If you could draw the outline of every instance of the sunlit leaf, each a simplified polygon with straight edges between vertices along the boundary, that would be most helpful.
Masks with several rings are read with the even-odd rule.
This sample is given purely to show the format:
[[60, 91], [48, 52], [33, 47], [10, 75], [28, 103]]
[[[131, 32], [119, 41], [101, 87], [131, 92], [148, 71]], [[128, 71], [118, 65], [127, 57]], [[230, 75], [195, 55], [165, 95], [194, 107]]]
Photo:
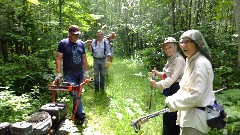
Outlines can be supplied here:
[[122, 120], [123, 116], [123, 114], [116, 112], [115, 111], [116, 117], [120, 120]]
[[134, 114], [132, 110], [128, 107], [126, 107], [126, 112], [131, 116], [135, 115]]
[[35, 4], [40, 4], [38, 0], [26, 0], [29, 2]]

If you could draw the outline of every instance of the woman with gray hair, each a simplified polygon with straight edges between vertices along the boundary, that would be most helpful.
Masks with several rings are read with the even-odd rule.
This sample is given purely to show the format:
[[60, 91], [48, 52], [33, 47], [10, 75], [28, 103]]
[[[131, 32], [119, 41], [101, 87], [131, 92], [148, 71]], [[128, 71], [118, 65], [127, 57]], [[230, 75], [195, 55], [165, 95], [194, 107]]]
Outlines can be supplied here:
[[188, 30], [181, 35], [180, 40], [180, 46], [183, 52], [186, 57], [186, 65], [182, 79], [179, 83], [181, 88], [176, 93], [171, 96], [168, 96], [165, 101], [170, 111], [178, 111], [177, 123], [180, 127], [180, 135], [203, 135], [207, 134], [210, 129], [207, 124], [206, 112], [196, 107], [205, 107], [208, 105], [212, 105], [215, 98], [213, 91], [213, 83], [214, 75], [211, 62], [211, 56], [209, 48], [205, 40], [200, 31], [196, 30]]
[[[185, 61], [181, 54], [179, 52], [179, 44], [177, 40], [176, 42], [176, 39], [172, 37], [167, 37], [161, 45], [161, 47], [164, 51], [165, 53], [168, 57], [167, 63], [165, 65], [163, 69], [163, 72], [155, 71], [157, 70], [152, 70], [152, 74], [153, 74], [162, 78], [163, 79], [157, 82], [156, 81], [152, 79], [150, 80], [150, 84], [154, 87], [159, 89], [163, 91], [163, 95], [167, 96], [171, 96], [172, 95], [178, 91], [180, 87], [179, 85], [179, 81], [181, 80], [184, 70], [185, 65]], [[180, 128], [177, 124], [176, 126], [177, 112], [168, 112], [163, 114], [163, 131], [162, 135], [179, 135], [180, 131]]]

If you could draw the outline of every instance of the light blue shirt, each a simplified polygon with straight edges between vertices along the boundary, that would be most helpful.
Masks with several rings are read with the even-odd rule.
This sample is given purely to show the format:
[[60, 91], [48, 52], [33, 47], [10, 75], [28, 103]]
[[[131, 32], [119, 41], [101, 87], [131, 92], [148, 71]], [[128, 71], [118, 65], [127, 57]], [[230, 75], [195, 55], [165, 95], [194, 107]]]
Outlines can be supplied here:
[[[105, 48], [104, 47], [104, 38], [101, 42], [97, 42], [97, 44], [96, 45], [96, 40], [95, 38], [92, 42], [90, 50], [91, 52], [92, 50], [92, 54], [94, 58], [105, 58], [107, 56], [111, 56], [110, 47], [108, 43], [108, 42], [105, 41], [106, 44], [106, 48]], [[105, 55], [104, 53], [104, 49], [106, 50], [105, 51]]]

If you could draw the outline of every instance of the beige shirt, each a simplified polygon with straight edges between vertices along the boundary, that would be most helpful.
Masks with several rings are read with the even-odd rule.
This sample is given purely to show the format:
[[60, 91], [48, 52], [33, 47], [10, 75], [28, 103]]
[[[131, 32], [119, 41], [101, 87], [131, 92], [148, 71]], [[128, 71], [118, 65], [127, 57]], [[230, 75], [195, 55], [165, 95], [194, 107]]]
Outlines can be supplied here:
[[181, 79], [184, 71], [185, 65], [185, 61], [181, 54], [177, 53], [174, 54], [174, 55], [169, 58], [164, 68], [163, 67], [163, 71], [165, 71], [167, 78], [166, 76], [165, 80], [162, 80], [156, 83], [159, 89], [163, 90], [164, 89], [168, 88], [175, 82], [179, 82]]
[[201, 110], [195, 107], [205, 107], [208, 105], [212, 105], [214, 100], [215, 100], [215, 96], [213, 92], [213, 83], [214, 75], [212, 67], [210, 61], [205, 57], [198, 52], [186, 61], [186, 66], [182, 80], [180, 82], [180, 89], [174, 95], [167, 97], [165, 101], [172, 112], [173, 111], [178, 111], [178, 113], [177, 124], [181, 127], [191, 127], [196, 129], [204, 133], [207, 133], [210, 129], [207, 124], [206, 112]]

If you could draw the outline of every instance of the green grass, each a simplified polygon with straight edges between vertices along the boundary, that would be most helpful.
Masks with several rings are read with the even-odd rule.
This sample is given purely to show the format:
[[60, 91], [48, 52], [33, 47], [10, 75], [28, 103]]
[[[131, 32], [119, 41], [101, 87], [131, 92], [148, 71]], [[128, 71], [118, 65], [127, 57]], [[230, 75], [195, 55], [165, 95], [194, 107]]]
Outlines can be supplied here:
[[[132, 121], [140, 117], [164, 109], [164, 97], [159, 90], [151, 89], [149, 82], [150, 77], [150, 73], [142, 66], [140, 61], [137, 61], [130, 58], [124, 59], [115, 58], [109, 69], [109, 74], [106, 80], [105, 92], [94, 93], [94, 89], [86, 85], [84, 87], [85, 91], [82, 95], [82, 100], [88, 120], [88, 126], [83, 129], [78, 126], [79, 130], [85, 135], [135, 135], [135, 131], [131, 126]], [[51, 101], [51, 92], [39, 93], [37, 88], [31, 95], [16, 96], [8, 91], [0, 91], [0, 109], [0, 113], [5, 117], [0, 117], [0, 122], [13, 122], [26, 120], [26, 115], [30, 112], [32, 112], [47, 102]], [[238, 135], [239, 127], [239, 89], [234, 90], [227, 90], [217, 96], [218, 101], [223, 104], [230, 118], [226, 127], [228, 134], [234, 135]], [[162, 134], [162, 114], [151, 119], [142, 125], [140, 130], [137, 135], [157, 135]], [[57, 101], [67, 103], [68, 109], [68, 117], [71, 118], [72, 106], [72, 100], [67, 92], [59, 92]], [[90, 77], [93, 77], [92, 58], [88, 52], [88, 60], [90, 67]], [[217, 135], [222, 134], [223, 130], [211, 130], [208, 135]], [[149, 111], [150, 96], [152, 91], [151, 109]], [[29, 104], [31, 106], [23, 106]], [[29, 97], [36, 97], [33, 99]]]
[[[88, 119], [88, 127], [84, 129], [83, 134], [103, 134], [110, 135], [135, 134], [134, 130], [131, 126], [131, 122], [141, 116], [163, 109], [164, 103], [164, 96], [161, 95], [160, 91], [156, 90], [152, 91], [153, 94], [152, 99], [152, 105], [150, 110], [148, 109], [149, 107], [151, 88], [149, 84], [149, 79], [148, 72], [140, 65], [136, 61], [127, 59], [115, 59], [109, 69], [109, 74], [106, 79], [105, 92], [94, 93], [94, 90], [85, 86], [86, 92], [83, 93], [83, 102]], [[161, 134], [162, 130], [162, 116], [158, 116], [143, 124], [138, 134]]]
[[[131, 122], [136, 119], [140, 117], [160, 110], [164, 108], [164, 97], [159, 90], [154, 89], [152, 90], [149, 83], [150, 76], [148, 72], [142, 67], [141, 62], [131, 59], [121, 59], [115, 58], [112, 64], [109, 69], [109, 75], [106, 81], [106, 88], [104, 93], [99, 92], [95, 94], [93, 89], [85, 87], [87, 91], [83, 94], [83, 103], [85, 107], [85, 110], [89, 120], [88, 127], [83, 130], [83, 134], [89, 135], [93, 134], [116, 135], [136, 135], [135, 130], [131, 126]], [[151, 119], [147, 122], [142, 125], [140, 131], [136, 134], [141, 135], [157, 135], [162, 134], [162, 114]], [[209, 132], [209, 135], [217, 135], [222, 134], [226, 129], [228, 134], [235, 135], [239, 135], [233, 129], [237, 124], [234, 125], [229, 123], [224, 130], [217, 130], [214, 129]], [[149, 109], [150, 95], [152, 91], [152, 103], [150, 111]], [[223, 101], [228, 101], [228, 98]], [[228, 114], [232, 117], [230, 113]], [[221, 99], [219, 96], [219, 100]], [[227, 109], [227, 105], [225, 108]]]

